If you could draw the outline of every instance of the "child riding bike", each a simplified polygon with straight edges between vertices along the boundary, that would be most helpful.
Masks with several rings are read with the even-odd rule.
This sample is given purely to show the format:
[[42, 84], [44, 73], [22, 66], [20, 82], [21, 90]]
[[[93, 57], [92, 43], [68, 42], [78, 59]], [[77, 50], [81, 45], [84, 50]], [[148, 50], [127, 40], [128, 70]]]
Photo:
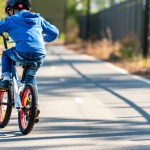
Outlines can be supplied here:
[[[2, 79], [0, 83], [0, 89], [4, 89], [7, 90], [10, 82], [11, 76], [11, 71], [13, 62], [19, 62], [25, 60], [31, 60], [36, 62], [38, 66], [32, 67], [30, 67], [27, 71], [25, 79], [25, 84], [27, 84], [32, 83], [38, 91], [37, 85], [36, 76], [35, 76], [39, 68], [42, 66], [44, 58], [45, 58], [46, 54], [45, 46], [45, 42], [51, 42], [56, 39], [59, 33], [58, 29], [53, 25], [52, 25], [48, 22], [42, 17], [39, 14], [30, 12], [31, 8], [31, 1], [29, 0], [7, 0], [5, 8], [5, 12], [7, 13], [7, 17], [2, 21], [0, 21], [0, 34], [4, 33], [2, 32], [7, 32], [12, 39], [16, 44], [16, 46], [3, 51], [2, 56]], [[40, 110], [38, 106], [37, 120], [39, 120], [38, 114], [39, 116]]]

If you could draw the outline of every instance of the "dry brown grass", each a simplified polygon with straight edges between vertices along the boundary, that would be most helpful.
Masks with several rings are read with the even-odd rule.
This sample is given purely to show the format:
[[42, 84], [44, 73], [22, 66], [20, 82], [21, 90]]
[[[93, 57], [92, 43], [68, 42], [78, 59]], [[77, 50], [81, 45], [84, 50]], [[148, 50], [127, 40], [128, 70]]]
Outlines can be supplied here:
[[108, 60], [114, 56], [115, 57], [119, 57], [119, 52], [120, 46], [119, 42], [115, 42], [114, 44], [113, 42], [106, 40], [108, 39], [103, 39], [103, 40], [92, 43], [91, 41], [87, 42], [78, 43], [74, 44], [69, 44], [68, 43], [67, 48], [75, 50], [75, 52], [80, 53], [85, 53], [89, 55], [91, 55], [104, 60]]
[[131, 59], [126, 59], [121, 58], [121, 55], [120, 50], [121, 46], [122, 46], [120, 42], [116, 42], [114, 43], [110, 41], [106, 40], [108, 39], [103, 39], [103, 40], [95, 42], [96, 43], [88, 42], [84, 42], [76, 44], [71, 44], [67, 45], [67, 48], [71, 49], [78, 53], [83, 53], [94, 56], [94, 57], [107, 61], [127, 70], [131, 73], [134, 74], [142, 76], [150, 79], [150, 58], [144, 59], [141, 57], [137, 56]]

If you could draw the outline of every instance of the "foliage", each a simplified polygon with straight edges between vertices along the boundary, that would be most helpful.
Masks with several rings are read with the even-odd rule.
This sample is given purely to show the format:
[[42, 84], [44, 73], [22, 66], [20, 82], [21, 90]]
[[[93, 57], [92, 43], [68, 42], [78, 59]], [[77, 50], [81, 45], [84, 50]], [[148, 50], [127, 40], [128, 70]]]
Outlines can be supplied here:
[[[67, 17], [70, 17], [68, 18], [73, 17], [75, 20], [77, 16], [80, 15], [87, 13], [86, 12], [87, 0], [67, 0], [67, 11], [66, 9], [67, 13]], [[80, 9], [78, 9], [79, 4], [80, 5], [83, 7]]]
[[4, 9], [5, 5], [5, 0], [0, 0], [0, 20], [5, 18], [5, 13]]
[[120, 49], [120, 53], [122, 58], [130, 59], [138, 55], [137, 54], [137, 53], [140, 48], [139, 43], [135, 35], [134, 34], [130, 34], [128, 35], [122, 40], [121, 41], [121, 45], [122, 45]]

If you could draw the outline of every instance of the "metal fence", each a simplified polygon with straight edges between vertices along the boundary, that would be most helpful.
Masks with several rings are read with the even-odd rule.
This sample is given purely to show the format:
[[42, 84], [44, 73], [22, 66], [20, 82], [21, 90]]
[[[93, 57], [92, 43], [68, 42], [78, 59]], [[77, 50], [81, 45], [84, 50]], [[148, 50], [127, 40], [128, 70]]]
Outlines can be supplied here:
[[[79, 36], [83, 39], [87, 39], [88, 34], [90, 38], [95, 39], [100, 39], [105, 37], [110, 38], [114, 41], [121, 39], [125, 37], [130, 33], [134, 34], [138, 39], [140, 41], [141, 45], [144, 49], [146, 49], [145, 43], [150, 45], [149, 38], [149, 34], [146, 32], [150, 33], [148, 28], [148, 30], [144, 29], [150, 26], [145, 25], [145, 23], [149, 24], [148, 18], [150, 17], [150, 16], [146, 17], [146, 13], [149, 14], [149, 13], [145, 12], [150, 8], [146, 5], [150, 3], [148, 3], [144, 5], [145, 0], [128, 0], [128, 1], [121, 3], [110, 8], [104, 10], [96, 14], [90, 16], [89, 27], [88, 26], [89, 31], [87, 31], [86, 32], [87, 26], [87, 16], [80, 16], [78, 19], [80, 31]], [[142, 54], [147, 55], [148, 54], [148, 50], [146, 50]], [[89, 34], [85, 33], [89, 32]], [[146, 1], [149, 2], [149, 1], [150, 0]], [[146, 21], [144, 20], [147, 19]]]

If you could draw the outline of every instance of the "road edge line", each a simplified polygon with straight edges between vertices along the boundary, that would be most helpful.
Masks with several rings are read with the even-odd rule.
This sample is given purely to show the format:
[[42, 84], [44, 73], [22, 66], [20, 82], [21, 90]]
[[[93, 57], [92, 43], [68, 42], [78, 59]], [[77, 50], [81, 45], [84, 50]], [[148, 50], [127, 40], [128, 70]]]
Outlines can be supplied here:
[[138, 75], [134, 75], [125, 69], [119, 67], [109, 62], [106, 62], [100, 59], [96, 58], [92, 56], [87, 55], [88, 57], [94, 60], [99, 61], [104, 63], [109, 67], [115, 71], [116, 71], [122, 74], [131, 75], [132, 77], [133, 78], [137, 80], [141, 81], [145, 83], [150, 84], [150, 80], [145, 78]]

